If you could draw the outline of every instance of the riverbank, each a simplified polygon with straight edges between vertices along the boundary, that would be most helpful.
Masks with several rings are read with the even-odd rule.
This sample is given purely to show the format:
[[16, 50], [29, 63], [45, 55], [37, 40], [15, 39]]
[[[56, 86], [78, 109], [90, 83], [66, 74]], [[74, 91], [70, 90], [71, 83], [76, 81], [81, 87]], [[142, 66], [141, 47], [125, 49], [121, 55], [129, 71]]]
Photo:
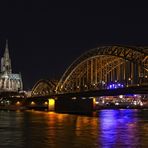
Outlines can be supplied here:
[[11, 105], [7, 105], [5, 106], [0, 106], [0, 110], [10, 110], [14, 111], [19, 110], [26, 110], [28, 108], [24, 106], [21, 106]]
[[[13, 111], [20, 110], [24, 111], [22, 110], [33, 110], [31, 109], [35, 110], [44, 111], [49, 111], [48, 108], [38, 107], [33, 108], [33, 107], [22, 106], [12, 105], [6, 105], [4, 106], [0, 106], [0, 110], [8, 110]], [[100, 110], [109, 109], [148, 109], [148, 106], [96, 106], [98, 107], [93, 110], [92, 111], [92, 112]], [[87, 113], [83, 111], [63, 111], [65, 112], [60, 112], [58, 113], [63, 113], [76, 114]]]

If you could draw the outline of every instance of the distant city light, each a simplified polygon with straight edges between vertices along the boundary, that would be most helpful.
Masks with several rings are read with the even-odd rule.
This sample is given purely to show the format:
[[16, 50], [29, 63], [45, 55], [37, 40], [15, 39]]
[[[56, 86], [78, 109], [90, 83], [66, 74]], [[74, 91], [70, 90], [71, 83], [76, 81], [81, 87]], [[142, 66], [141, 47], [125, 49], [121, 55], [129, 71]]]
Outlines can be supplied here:
[[45, 105], [49, 105], [48, 104], [47, 100], [46, 102], [44, 102]]
[[72, 97], [72, 100], [76, 100], [77, 98], [76, 97]]
[[35, 105], [35, 102], [33, 101], [32, 100], [31, 105]]
[[99, 102], [97, 101], [94, 103], [99, 104]]
[[18, 102], [17, 100], [16, 105], [20, 105], [21, 104], [19, 100]]
[[118, 101], [117, 103], [116, 101], [115, 105], [119, 105]]
[[84, 97], [82, 97], [82, 99], [87, 99]]
[[119, 95], [119, 98], [123, 98], [123, 95]]

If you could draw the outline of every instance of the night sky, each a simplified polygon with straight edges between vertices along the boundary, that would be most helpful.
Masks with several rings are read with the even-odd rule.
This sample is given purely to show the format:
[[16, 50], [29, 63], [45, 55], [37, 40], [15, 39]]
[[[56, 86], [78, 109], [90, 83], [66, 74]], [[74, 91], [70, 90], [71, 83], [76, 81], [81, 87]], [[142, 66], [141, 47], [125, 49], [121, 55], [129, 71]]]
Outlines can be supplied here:
[[35, 0], [28, 3], [21, 0], [11, 0], [9, 1], [5, 0], [5, 2], [0, 2], [0, 58], [3, 54], [5, 45], [5, 40], [9, 39], [9, 49], [12, 62], [13, 72], [21, 72], [25, 89], [31, 89], [35, 83], [40, 79], [59, 79], [70, 64], [79, 56], [84, 52], [92, 48], [103, 45], [114, 45], [118, 44], [123, 45], [133, 45], [148, 46], [148, 14], [147, 10], [148, 5], [144, 3], [127, 3], [116, 1], [105, 1], [92, 4], [93, 3], [62, 3], [58, 3], [57, 0], [54, 4], [46, 0]]

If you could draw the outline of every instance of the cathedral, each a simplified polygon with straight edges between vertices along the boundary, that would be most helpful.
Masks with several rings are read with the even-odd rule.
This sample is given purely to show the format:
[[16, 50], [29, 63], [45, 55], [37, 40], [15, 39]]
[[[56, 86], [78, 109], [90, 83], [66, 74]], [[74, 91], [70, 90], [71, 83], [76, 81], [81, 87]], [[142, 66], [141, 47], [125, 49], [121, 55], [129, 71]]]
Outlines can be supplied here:
[[0, 92], [17, 92], [23, 90], [23, 86], [22, 79], [20, 74], [16, 74], [12, 73], [11, 62], [11, 60], [9, 54], [8, 45], [8, 41], [6, 41], [6, 45], [3, 57], [1, 59], [1, 65], [0, 80]]

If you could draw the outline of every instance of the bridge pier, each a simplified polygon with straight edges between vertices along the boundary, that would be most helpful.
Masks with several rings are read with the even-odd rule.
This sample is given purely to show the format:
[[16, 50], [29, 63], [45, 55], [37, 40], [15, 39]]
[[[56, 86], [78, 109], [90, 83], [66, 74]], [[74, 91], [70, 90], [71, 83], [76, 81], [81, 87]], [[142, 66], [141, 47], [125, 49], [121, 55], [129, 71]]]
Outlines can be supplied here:
[[93, 110], [93, 99], [85, 98], [67, 97], [60, 97], [56, 99], [55, 102], [55, 112], [66, 113], [78, 113], [82, 114], [80, 113], [84, 114], [91, 113]]

